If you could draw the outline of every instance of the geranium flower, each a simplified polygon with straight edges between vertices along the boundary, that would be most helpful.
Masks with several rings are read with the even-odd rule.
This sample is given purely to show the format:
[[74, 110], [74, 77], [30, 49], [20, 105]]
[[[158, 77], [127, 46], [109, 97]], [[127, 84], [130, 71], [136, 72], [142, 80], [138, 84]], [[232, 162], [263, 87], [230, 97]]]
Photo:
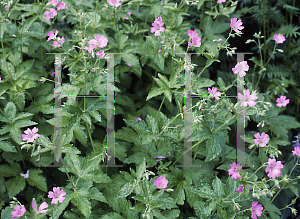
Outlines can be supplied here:
[[53, 40], [57, 38], [56, 37], [59, 32], [57, 29], [54, 35], [53, 31], [50, 31], [48, 34], [49, 38], [47, 39], [47, 43], [49, 40]]
[[237, 169], [237, 167], [240, 171], [242, 168], [243, 167], [239, 165], [241, 164], [236, 164], [235, 162], [232, 164], [230, 164], [231, 169], [228, 170], [229, 174], [229, 175], [233, 175], [230, 177], [234, 179], [240, 178], [241, 178], [241, 177]]
[[57, 36], [56, 41], [53, 41], [53, 46], [57, 47], [61, 47], [64, 42], [65, 42], [65, 38], [63, 36], [62, 38], [58, 37]]
[[276, 106], [281, 107], [283, 106], [284, 107], [289, 103], [289, 99], [286, 99], [286, 96], [281, 95], [279, 99], [278, 97], [276, 101], [277, 102]]
[[136, 121], [139, 121], [137, 120], [141, 121], [141, 118], [139, 116]]
[[[23, 132], [25, 133], [25, 134], [22, 134], [22, 137], [23, 141], [27, 140], [27, 144], [29, 142], [34, 142], [34, 139], [38, 139], [40, 135], [35, 133], [38, 132], [38, 128], [34, 127], [32, 130], [32, 132], [29, 128]], [[26, 134], [27, 134], [28, 135], [24, 135]]]
[[274, 37], [274, 41], [275, 39], [276, 43], [283, 43], [285, 41], [285, 37], [283, 35], [279, 34], [275, 34]]
[[36, 162], [40, 161], [40, 154], [37, 160], [34, 161]]
[[59, 3], [58, 3], [57, 7], [57, 11], [63, 10], [64, 9], [68, 9], [68, 6], [67, 8], [66, 3], [61, 2]]
[[48, 204], [45, 202], [43, 202], [40, 206], [38, 212], [37, 210], [37, 206], [35, 202], [32, 202], [32, 206], [36, 213], [38, 214], [43, 213], [45, 213], [49, 210], [43, 210], [43, 209], [48, 207]]
[[51, 203], [54, 204], [58, 204], [58, 200], [61, 204], [65, 198], [66, 197], [62, 197], [66, 195], [65, 191], [62, 189], [61, 191], [59, 187], [54, 187], [53, 189], [54, 193], [51, 191], [48, 192], [48, 198], [52, 198], [52, 199]]
[[189, 47], [193, 47], [192, 46], [196, 47], [200, 47], [201, 45], [201, 38], [199, 36], [195, 36], [192, 38], [192, 42], [189, 41], [188, 44]]
[[155, 20], [153, 24], [152, 22], [152, 26], [154, 27], [151, 27], [151, 33], [155, 32], [154, 36], [160, 36], [160, 32], [164, 32], [165, 28], [161, 26], [165, 25], [164, 24], [162, 21], [161, 15], [160, 17], [159, 15], [158, 19]]
[[243, 189], [243, 187], [245, 186], [241, 185], [240, 186], [236, 191], [237, 193], [244, 192]]
[[[167, 157], [160, 156], [156, 156], [153, 158], [160, 158], [161, 161], [162, 160]], [[158, 161], [159, 161], [159, 160], [155, 160]]]
[[256, 202], [252, 202], [251, 214], [251, 218], [253, 219], [257, 219], [257, 215], [258, 216], [260, 217], [262, 213], [263, 208], [261, 204], [258, 205], [258, 204], [257, 200]]
[[238, 99], [239, 99], [243, 100], [241, 104], [241, 106], [247, 107], [247, 105], [248, 103], [250, 107], [252, 107], [256, 105], [256, 102], [255, 102], [251, 100], [255, 100], [259, 97], [256, 96], [256, 94], [251, 94], [250, 96], [250, 91], [248, 88], [247, 90], [243, 90], [244, 95], [243, 95], [239, 93], [238, 94]]
[[99, 55], [99, 59], [103, 59], [105, 55], [104, 51], [102, 49], [100, 52], [96, 52], [97, 55]]
[[191, 38], [196, 37], [194, 36], [198, 36], [197, 32], [192, 30], [190, 30], [189, 29], [188, 34], [190, 37]]
[[161, 50], [158, 50], [158, 54], [159, 53], [163, 50], [159, 49]]
[[269, 166], [265, 169], [266, 173], [268, 173], [269, 171], [268, 177], [273, 178], [279, 177], [281, 174], [282, 173], [280, 169], [284, 168], [283, 167], [283, 164], [282, 166], [281, 161], [277, 161], [276, 163], [276, 159], [273, 159], [269, 158], [268, 160]]
[[[231, 21], [230, 27], [234, 29], [233, 30], [236, 32], [240, 32], [238, 31], [244, 29], [244, 26], [243, 28], [241, 20], [238, 20], [237, 22], [237, 18], [232, 18]], [[242, 32], [241, 34], [243, 34]]]
[[10, 4], [9, 6], [9, 4], [5, 6], [5, 10], [8, 11], [9, 11]]
[[51, 5], [55, 6], [60, 2], [57, 0], [51, 0], [50, 3]]
[[125, 0], [107, 0], [107, 3], [112, 6], [117, 7], [118, 7], [122, 4], [118, 2], [122, 1], [120, 2], [122, 2]]
[[221, 3], [226, 2], [226, 0], [218, 0], [217, 3]]
[[26, 211], [25, 207], [24, 206], [23, 204], [21, 209], [20, 206], [21, 205], [18, 205], [14, 207], [14, 210], [16, 211], [12, 211], [11, 214], [13, 218], [15, 218], [23, 216], [23, 215]]
[[49, 11], [47, 11], [43, 14], [47, 16], [46, 19], [47, 20], [51, 19], [49, 18], [53, 18], [57, 15], [57, 11], [55, 9], [51, 8], [49, 13]]
[[[298, 147], [294, 147], [294, 151], [292, 151], [293, 153], [293, 155], [298, 155], [296, 156], [300, 157], [300, 146], [296, 146]], [[299, 144], [300, 145], [299, 143], [296, 144]]]
[[160, 177], [154, 180], [154, 183], [155, 185], [158, 189], [167, 188], [168, 181], [165, 177], [161, 176]]
[[208, 88], [208, 92], [214, 97], [218, 100], [221, 99], [217, 96], [221, 96], [221, 93], [219, 92], [217, 92], [217, 88], [212, 87], [212, 89]]
[[257, 145], [259, 144], [260, 147], [265, 147], [266, 145], [269, 141], [268, 135], [263, 132], [260, 137], [259, 131], [258, 133], [254, 134], [254, 137], [258, 139], [254, 139], [254, 143]]
[[102, 48], [106, 46], [108, 41], [108, 39], [104, 36], [97, 34], [98, 35], [94, 35], [94, 37], [95, 39], [89, 41], [89, 43], [94, 45], [100, 48]]
[[29, 178], [29, 171], [28, 169], [26, 174], [20, 173], [20, 175], [24, 178]]
[[238, 74], [238, 72], [240, 77], [243, 77], [247, 74], [244, 72], [249, 70], [249, 65], [248, 67], [247, 61], [241, 61], [243, 62], [238, 62], [235, 67], [236, 68], [232, 68], [232, 72], [233, 70], [234, 74]]

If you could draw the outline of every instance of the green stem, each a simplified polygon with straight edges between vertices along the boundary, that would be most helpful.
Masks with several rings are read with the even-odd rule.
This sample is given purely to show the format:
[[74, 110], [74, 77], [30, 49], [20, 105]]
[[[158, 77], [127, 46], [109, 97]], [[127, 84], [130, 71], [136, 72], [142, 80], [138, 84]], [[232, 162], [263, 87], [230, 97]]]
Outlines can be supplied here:
[[248, 179], [249, 179], [260, 169], [265, 165], [263, 165], [257, 169]]
[[284, 187], [281, 187], [280, 189], [272, 199], [271, 201], [263, 211], [262, 212], [262, 216], [263, 214], [266, 210], [267, 210], [270, 205], [274, 200], [280, 192]]
[[155, 124], [157, 122], [157, 118], [162, 106], [166, 96], [165, 95], [161, 103], [160, 107], [158, 111], [155, 119]]
[[290, 177], [294, 169], [298, 164], [299, 157], [298, 156], [297, 161], [290, 173], [288, 179]]
[[6, 65], [8, 76], [9, 74], [10, 79], [12, 84], [14, 84], [14, 80], [13, 79], [10, 71], [9, 71], [6, 59], [6, 56], [4, 47], [2, 39], [1, 40], [2, 47], [3, 53], [3, 57]]
[[[148, 15], [149, 9], [148, 9], [145, 21], [144, 28], [145, 30], [146, 28], [147, 19]], [[143, 35], [141, 39], [141, 44], [143, 41], [144, 37], [144, 33], [143, 31]]]

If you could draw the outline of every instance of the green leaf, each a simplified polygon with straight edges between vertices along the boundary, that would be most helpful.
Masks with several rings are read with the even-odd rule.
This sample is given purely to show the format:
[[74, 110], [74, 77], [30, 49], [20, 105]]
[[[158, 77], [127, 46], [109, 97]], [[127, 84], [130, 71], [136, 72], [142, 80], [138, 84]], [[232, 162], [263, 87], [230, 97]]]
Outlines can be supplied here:
[[21, 141], [22, 137], [22, 133], [21, 133], [20, 129], [14, 126], [12, 126], [10, 130], [9, 136], [17, 143], [19, 144], [23, 141]]
[[92, 187], [91, 189], [90, 187], [89, 194], [90, 192], [89, 197], [92, 199], [103, 202], [103, 203], [107, 203], [108, 205], [108, 203], [104, 195], [100, 192], [99, 191], [96, 187]]
[[152, 98], [160, 95], [165, 91], [160, 88], [155, 87], [151, 89], [146, 99], [146, 101], [147, 101]]
[[138, 179], [142, 178], [144, 173], [146, 169], [145, 157], [143, 161], [140, 165], [137, 166], [136, 174], [136, 178]]
[[184, 203], [185, 198], [184, 185], [184, 181], [180, 181], [179, 185], [178, 183], [172, 194], [172, 197], [177, 204], [179, 205], [183, 205]]
[[38, 125], [39, 124], [30, 120], [26, 120], [28, 119], [24, 120], [21, 120], [17, 121], [14, 123], [14, 127], [16, 127], [21, 128], [30, 126], [34, 125]]
[[29, 169], [29, 178], [26, 179], [27, 182], [32, 186], [34, 186], [41, 190], [45, 192], [47, 192], [47, 188], [46, 179], [41, 173], [43, 173], [43, 171], [39, 169]]
[[215, 138], [216, 137], [213, 137], [209, 139], [205, 142], [207, 154], [205, 161], [206, 162], [208, 162], [212, 160], [218, 156], [221, 152], [221, 147], [219, 143]]
[[216, 176], [212, 183], [212, 186], [216, 195], [220, 198], [222, 198], [224, 196], [225, 192], [224, 185], [223, 185], [221, 180]]
[[4, 164], [0, 166], [0, 175], [4, 177], [18, 176], [19, 171], [20, 173], [20, 168], [17, 168], [17, 166], [9, 166], [8, 164]]
[[[0, 141], [0, 149], [4, 150], [2, 151], [17, 153], [15, 146], [13, 145], [9, 142]], [[1, 174], [1, 170], [0, 172]]]
[[226, 210], [222, 208], [219, 204], [216, 205], [218, 216], [219, 214], [220, 219], [227, 219], [227, 215]]
[[[25, 187], [26, 183], [25, 184], [25, 179], [19, 175], [15, 177], [7, 180], [6, 182], [5, 180], [6, 187], [8, 191], [9, 199], [10, 199], [22, 191]], [[30, 175], [30, 172], [29, 173]]]
[[90, 181], [87, 182], [82, 183], [77, 187], [81, 189], [75, 191], [73, 194], [73, 198], [71, 201], [85, 217], [85, 218], [89, 218], [91, 213], [91, 204], [89, 200], [88, 201], [89, 195], [88, 189], [92, 186], [92, 182]]
[[134, 188], [133, 184], [129, 182], [125, 184], [121, 187], [121, 188], [118, 194], [118, 197], [126, 197], [131, 194]]
[[[1, 219], [13, 219], [11, 213], [13, 211], [15, 211], [9, 207], [11, 206], [7, 206], [4, 210], [1, 211]], [[1, 26], [1, 22], [0, 24]]]
[[220, 62], [218, 59], [212, 58], [209, 54], [205, 53], [204, 55], [207, 59], [205, 68], [206, 67], [208, 67], [212, 65], [212, 63], [216, 61], [216, 62]]
[[35, 59], [31, 59], [21, 63], [19, 67], [17, 67], [16, 73], [17, 77], [19, 77], [24, 74], [28, 72], [29, 72], [29, 71], [32, 67], [34, 63]]
[[101, 122], [101, 115], [99, 114], [100, 113], [94, 110], [93, 111], [89, 111], [90, 115], [92, 115], [97, 121]]
[[[124, 34], [120, 34], [121, 36], [120, 35], [117, 41], [118, 43], [119, 41], [119, 49], [122, 50], [124, 46], [126, 41], [127, 41], [128, 37], [128, 36]], [[117, 33], [115, 36], [115, 40], [116, 38]]]
[[66, 193], [66, 196], [64, 196], [65, 198], [62, 203], [60, 203], [56, 205], [54, 205], [53, 218], [50, 219], [59, 219], [59, 218], [62, 213], [66, 208], [68, 206], [71, 199], [73, 200], [72, 197], [73, 196], [69, 194], [69, 190], [68, 190], [64, 188], [63, 188]]
[[223, 90], [225, 89], [225, 84], [222, 78], [220, 77], [218, 77], [217, 83], [222, 91]]
[[87, 135], [85, 131], [83, 131], [84, 127], [85, 126], [79, 125], [81, 126], [75, 126], [74, 133], [75, 137], [82, 145], [86, 147], [87, 145]]
[[12, 120], [16, 115], [16, 106], [13, 102], [9, 102], [5, 105], [7, 106], [4, 108], [4, 113], [12, 122]]

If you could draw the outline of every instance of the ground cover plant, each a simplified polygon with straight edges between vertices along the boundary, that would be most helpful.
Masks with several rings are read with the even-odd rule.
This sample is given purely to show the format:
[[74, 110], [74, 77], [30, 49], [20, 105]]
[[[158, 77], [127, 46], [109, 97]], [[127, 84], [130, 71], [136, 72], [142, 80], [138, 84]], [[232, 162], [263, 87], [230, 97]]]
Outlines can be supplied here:
[[[0, 79], [0, 193], [1, 219], [20, 218], [117, 218], [213, 218], [217, 219], [246, 218], [282, 218], [286, 209], [290, 209], [293, 217], [298, 215], [294, 205], [299, 195], [300, 124], [299, 119], [299, 52], [300, 48], [298, 26], [292, 22], [299, 22], [299, 1], [242, 1], [220, 0], [180, 1], [138, 0], [76, 1], [70, 0], [32, 1], [1, 1], [0, 38], [1, 42]], [[116, 164], [123, 167], [98, 167], [106, 164], [111, 158], [107, 150], [107, 104], [105, 98], [61, 98], [61, 106], [54, 105], [54, 98], [55, 66], [62, 65], [62, 88], [56, 92], [74, 96], [107, 95], [108, 63], [112, 55], [114, 60], [115, 151]], [[245, 154], [247, 168], [237, 163], [236, 138], [243, 138], [246, 143]], [[58, 139], [54, 133], [55, 111], [58, 107], [62, 110], [62, 138]], [[188, 153], [185, 147], [187, 136], [191, 136], [193, 167], [177, 167], [185, 164], [183, 157]], [[245, 113], [245, 136], [236, 136], [237, 115]], [[237, 62], [236, 52], [253, 52], [244, 57], [245, 61]], [[190, 130], [185, 129], [187, 112], [191, 112], [192, 124]], [[191, 72], [191, 86], [186, 84], [185, 71]], [[189, 109], [185, 104], [191, 94], [196, 95]], [[48, 167], [61, 157], [62, 167]], [[245, 85], [242, 93], [236, 94], [236, 86]], [[53, 59], [56, 53], [64, 53], [61, 60]], [[221, 98], [226, 95], [237, 96], [237, 99]], [[186, 53], [196, 53], [188, 61]], [[61, 141], [61, 152], [56, 144]], [[287, 202], [293, 196], [292, 203]]]

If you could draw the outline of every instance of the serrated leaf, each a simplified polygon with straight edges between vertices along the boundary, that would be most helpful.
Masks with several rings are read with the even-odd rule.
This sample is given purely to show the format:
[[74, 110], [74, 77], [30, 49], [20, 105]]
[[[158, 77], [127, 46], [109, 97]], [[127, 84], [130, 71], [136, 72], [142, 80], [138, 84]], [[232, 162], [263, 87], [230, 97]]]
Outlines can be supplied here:
[[[9, 152], [17, 153], [16, 149], [14, 145], [10, 145], [12, 144], [9, 142], [0, 141], [0, 149], [4, 151]], [[0, 172], [1, 174], [1, 170]]]
[[34, 63], [35, 59], [31, 59], [31, 60], [24, 61], [19, 65], [21, 66], [17, 67], [16, 71], [16, 75], [19, 77], [24, 74], [28, 72], [32, 67]]
[[9, 199], [11, 199], [25, 188], [26, 182], [25, 184], [25, 179], [19, 175], [17, 176], [6, 181], [5, 180], [6, 187], [8, 191]]
[[134, 188], [133, 184], [129, 182], [125, 184], [121, 187], [121, 188], [118, 194], [118, 197], [126, 197], [131, 194]]
[[164, 92], [164, 91], [160, 88], [155, 87], [151, 89], [146, 99], [146, 101], [147, 101], [152, 98], [160, 95]]
[[43, 171], [39, 169], [29, 169], [29, 178], [26, 179], [27, 182], [32, 186], [34, 186], [41, 190], [45, 192], [47, 192], [47, 189], [46, 178], [42, 175], [41, 174]]
[[79, 125], [81, 126], [75, 126], [74, 131], [75, 138], [84, 146], [86, 147], [87, 145], [87, 134], [86, 134], [84, 130], [83, 132], [83, 126]]
[[138, 179], [142, 178], [143, 175], [146, 169], [145, 157], [143, 161], [140, 165], [137, 166], [136, 174], [136, 178]]
[[19, 168], [7, 165], [8, 164], [4, 164], [0, 166], [0, 175], [4, 177], [18, 176], [18, 172], [20, 171]]
[[16, 115], [16, 105], [12, 102], [8, 102], [5, 107], [4, 109], [4, 113], [11, 121]]
[[217, 212], [220, 218], [221, 219], [227, 219], [227, 215], [226, 210], [222, 208], [218, 203], [216, 206]]
[[28, 119], [24, 120], [20, 120], [15, 122], [14, 125], [14, 126], [19, 128], [28, 127], [34, 125], [35, 125], [39, 124], [30, 120], [26, 120]]
[[98, 113], [100, 112], [98, 112], [94, 110], [95, 111], [89, 111], [90, 115], [91, 115], [99, 122], [101, 122], [101, 115]]
[[212, 183], [212, 186], [214, 190], [214, 193], [220, 198], [222, 198], [223, 197], [225, 193], [223, 185], [221, 180], [216, 176]]
[[92, 199], [103, 202], [103, 203], [107, 203], [108, 205], [108, 203], [104, 195], [100, 192], [99, 191], [96, 187], [92, 187], [91, 189], [90, 187], [89, 194], [90, 192], [89, 197]]

